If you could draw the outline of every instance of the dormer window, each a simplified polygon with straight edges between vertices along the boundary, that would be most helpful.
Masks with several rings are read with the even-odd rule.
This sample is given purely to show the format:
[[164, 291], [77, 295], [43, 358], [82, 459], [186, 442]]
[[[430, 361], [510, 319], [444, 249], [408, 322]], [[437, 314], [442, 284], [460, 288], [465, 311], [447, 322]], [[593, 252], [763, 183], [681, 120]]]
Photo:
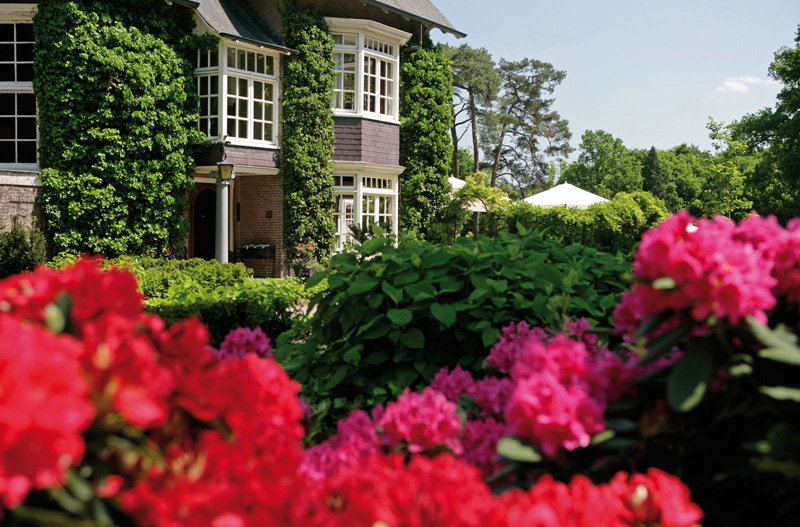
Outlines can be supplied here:
[[260, 145], [277, 142], [278, 70], [278, 55], [264, 49], [235, 42], [223, 41], [218, 51], [199, 51], [195, 71], [200, 108], [198, 127], [208, 138], [217, 139], [224, 137], [233, 144]]
[[362, 20], [328, 18], [335, 47], [334, 57], [336, 76], [332, 105], [336, 115], [358, 115], [385, 120], [399, 121], [399, 49], [411, 36], [407, 33], [372, 21]]

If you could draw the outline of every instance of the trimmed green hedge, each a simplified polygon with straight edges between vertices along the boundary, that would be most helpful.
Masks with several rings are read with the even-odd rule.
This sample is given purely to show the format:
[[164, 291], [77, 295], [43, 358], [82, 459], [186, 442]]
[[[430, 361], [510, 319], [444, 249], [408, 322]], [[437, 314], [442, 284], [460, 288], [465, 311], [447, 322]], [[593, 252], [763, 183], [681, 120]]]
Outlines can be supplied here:
[[111, 261], [130, 270], [134, 273], [143, 292], [148, 299], [168, 297], [170, 287], [180, 287], [189, 282], [194, 286], [209, 292], [219, 287], [228, 287], [251, 280], [253, 272], [242, 263], [221, 264], [215, 260], [193, 259], [183, 260], [173, 259], [122, 257]]
[[[310, 277], [309, 286], [326, 277], [330, 288], [310, 302], [317, 311], [291, 333], [282, 334], [275, 355], [303, 386], [303, 395], [314, 404], [329, 398], [334, 406], [333, 418], [342, 416], [355, 404], [365, 408], [397, 396], [407, 387], [426, 385], [441, 367], [460, 366], [478, 373], [490, 347], [497, 341], [500, 329], [512, 322], [527, 320], [531, 325], [558, 326], [568, 317], [584, 317], [601, 325], [608, 325], [625, 286], [622, 276], [630, 270], [629, 260], [577, 245], [565, 247], [536, 233], [520, 236], [502, 233], [496, 238], [479, 237], [477, 241], [461, 238], [452, 246], [406, 241], [395, 247], [389, 238], [367, 239], [357, 252], [337, 255], [330, 260], [331, 269]], [[295, 343], [300, 332], [307, 340]]]
[[544, 237], [561, 241], [564, 244], [578, 244], [604, 251], [630, 253], [640, 240], [642, 234], [662, 221], [669, 213], [663, 201], [646, 192], [622, 193], [617, 194], [611, 202], [594, 205], [584, 210], [562, 207], [556, 207], [547, 209], [534, 206], [523, 201], [508, 202], [491, 210], [482, 221], [483, 234], [494, 237], [503, 232], [516, 232], [519, 226], [529, 230], [533, 229], [542, 233]]
[[145, 311], [158, 315], [169, 325], [196, 315], [209, 329], [212, 345], [217, 347], [232, 329], [239, 327], [260, 328], [273, 339], [290, 328], [299, 305], [308, 296], [301, 279], [290, 278], [288, 279], [262, 279], [249, 281], [226, 287], [220, 286], [210, 292], [189, 286], [184, 288], [172, 288], [168, 297], [148, 299], [145, 303]]

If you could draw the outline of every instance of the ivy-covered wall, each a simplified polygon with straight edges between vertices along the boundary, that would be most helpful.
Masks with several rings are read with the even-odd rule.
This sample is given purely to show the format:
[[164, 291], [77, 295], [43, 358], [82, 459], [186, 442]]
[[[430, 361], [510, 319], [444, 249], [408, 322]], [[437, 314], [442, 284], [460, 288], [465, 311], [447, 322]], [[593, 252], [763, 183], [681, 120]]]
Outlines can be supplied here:
[[204, 139], [196, 129], [197, 107], [189, 58], [197, 47], [214, 44], [207, 38], [193, 36], [192, 10], [158, 0], [67, 0], [40, 2], [34, 25], [36, 43], [34, 87], [39, 110], [40, 158], [45, 226], [55, 251], [100, 253], [109, 256], [142, 254], [163, 255], [166, 247], [182, 250], [189, 223], [183, 221], [186, 191], [190, 188], [193, 163], [191, 145]]
[[335, 142], [331, 104], [335, 77], [333, 56], [334, 44], [324, 18], [300, 12], [291, 2], [286, 3], [284, 15], [284, 44], [297, 51], [285, 64], [283, 77], [282, 116], [282, 159], [281, 174], [284, 187], [284, 246], [290, 259], [296, 257], [301, 243], [312, 243], [314, 256], [318, 259], [325, 259], [331, 254], [334, 246], [336, 229], [334, 213], [336, 195], [334, 186], [332, 156]]
[[400, 161], [406, 168], [401, 177], [400, 227], [403, 232], [424, 237], [428, 227], [434, 224], [451, 199], [448, 179], [451, 169], [452, 140], [451, 136], [453, 84], [450, 60], [440, 49], [429, 44], [420, 48], [410, 47], [401, 59], [401, 94], [400, 107], [401, 119], [400, 138], [401, 142]]

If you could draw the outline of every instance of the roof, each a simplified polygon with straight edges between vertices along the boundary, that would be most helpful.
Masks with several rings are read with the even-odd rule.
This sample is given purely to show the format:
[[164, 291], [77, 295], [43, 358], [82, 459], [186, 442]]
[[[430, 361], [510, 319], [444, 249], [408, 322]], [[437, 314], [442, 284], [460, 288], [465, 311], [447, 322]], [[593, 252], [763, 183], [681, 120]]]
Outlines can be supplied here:
[[361, 0], [365, 3], [392, 12], [405, 16], [429, 26], [435, 27], [446, 33], [450, 33], [459, 38], [464, 38], [466, 34], [456, 30], [452, 23], [438, 10], [433, 3], [428, 0]]
[[197, 11], [206, 23], [215, 31], [222, 36], [242, 40], [272, 48], [289, 51], [287, 47], [273, 35], [271, 31], [238, 0], [197, 0]]
[[574, 186], [568, 183], [564, 183], [548, 190], [534, 195], [524, 199], [524, 201], [533, 205], [545, 208], [562, 207], [585, 209], [594, 204], [608, 202], [609, 200]]

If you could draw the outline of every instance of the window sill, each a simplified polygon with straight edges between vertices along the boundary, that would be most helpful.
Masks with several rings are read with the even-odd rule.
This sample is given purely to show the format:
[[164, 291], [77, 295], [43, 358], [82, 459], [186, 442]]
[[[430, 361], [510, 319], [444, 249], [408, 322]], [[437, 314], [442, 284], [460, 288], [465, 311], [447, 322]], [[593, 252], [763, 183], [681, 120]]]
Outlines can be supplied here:
[[400, 120], [393, 117], [381, 115], [381, 114], [368, 113], [364, 112], [360, 113], [343, 110], [334, 109], [333, 111], [334, 117], [357, 118], [381, 122], [396, 125], [400, 125]]

